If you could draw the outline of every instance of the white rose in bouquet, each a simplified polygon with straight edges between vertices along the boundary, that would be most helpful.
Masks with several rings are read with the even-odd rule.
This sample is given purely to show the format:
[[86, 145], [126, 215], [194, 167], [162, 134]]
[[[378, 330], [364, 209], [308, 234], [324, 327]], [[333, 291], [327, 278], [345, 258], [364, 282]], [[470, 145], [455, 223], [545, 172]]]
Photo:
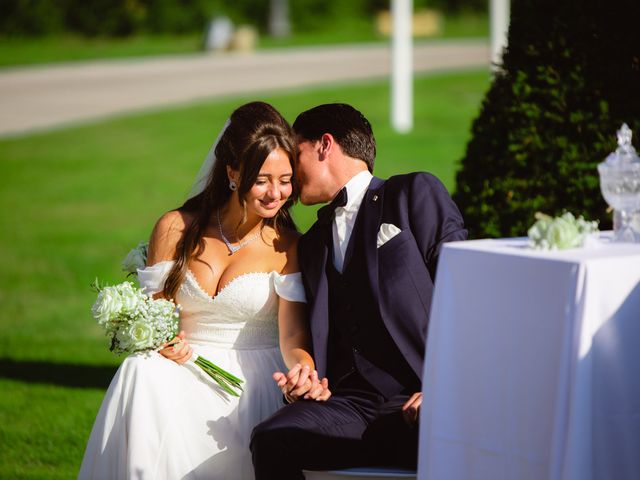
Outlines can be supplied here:
[[[152, 325], [145, 320], [141, 319], [130, 325], [127, 333], [130, 340], [130, 345], [133, 350], [147, 350], [155, 347], [154, 342], [154, 329]], [[169, 332], [169, 336], [173, 336], [173, 332]]]
[[108, 329], [111, 328], [110, 322], [119, 315], [121, 308], [121, 296], [115, 287], [107, 286], [100, 290], [96, 300], [92, 308], [92, 314], [99, 324]]
[[146, 261], [148, 253], [148, 242], [141, 241], [137, 246], [130, 251], [122, 262], [122, 269], [130, 275], [132, 274], [136, 274], [138, 268], [143, 269], [146, 265]]
[[135, 316], [141, 308], [144, 311], [147, 298], [145, 294], [138, 289], [130, 282], [125, 282], [115, 286], [120, 297], [121, 309], [121, 315], [130, 316]]

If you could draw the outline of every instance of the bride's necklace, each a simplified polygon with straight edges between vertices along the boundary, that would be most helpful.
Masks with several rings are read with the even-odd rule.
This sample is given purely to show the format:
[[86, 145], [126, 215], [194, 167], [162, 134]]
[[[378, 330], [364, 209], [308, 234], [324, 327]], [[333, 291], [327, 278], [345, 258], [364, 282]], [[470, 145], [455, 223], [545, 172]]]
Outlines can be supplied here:
[[216, 212], [217, 220], [218, 225], [220, 234], [223, 241], [227, 247], [229, 251], [229, 255], [233, 254], [242, 248], [255, 240], [259, 237], [261, 233], [261, 228], [257, 232], [249, 237], [241, 241], [236, 245], [233, 245], [226, 237], [223, 232], [219, 208]]

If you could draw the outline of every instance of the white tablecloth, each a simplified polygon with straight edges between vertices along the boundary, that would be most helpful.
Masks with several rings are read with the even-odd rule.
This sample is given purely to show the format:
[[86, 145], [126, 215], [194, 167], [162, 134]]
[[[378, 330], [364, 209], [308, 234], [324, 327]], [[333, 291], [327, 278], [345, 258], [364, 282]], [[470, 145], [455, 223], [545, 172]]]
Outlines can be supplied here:
[[423, 383], [425, 396], [421, 417], [418, 478], [424, 480], [479, 479], [483, 480], [558, 479], [584, 480], [607, 479], [640, 479], [640, 245], [603, 243], [592, 248], [543, 253], [527, 249], [525, 238], [460, 242], [445, 244], [439, 263], [428, 338]]

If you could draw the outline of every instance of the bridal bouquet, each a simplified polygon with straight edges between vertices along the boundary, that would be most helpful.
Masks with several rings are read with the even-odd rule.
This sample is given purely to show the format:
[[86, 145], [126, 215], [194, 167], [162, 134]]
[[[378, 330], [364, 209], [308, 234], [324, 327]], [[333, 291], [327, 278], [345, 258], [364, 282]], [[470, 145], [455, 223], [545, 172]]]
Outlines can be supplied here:
[[580, 215], [577, 219], [571, 212], [566, 212], [562, 215], [555, 218], [539, 212], [535, 214], [536, 221], [528, 231], [529, 242], [529, 246], [534, 249], [543, 250], [556, 250], [579, 247], [583, 246], [587, 238], [592, 234], [598, 232], [598, 221], [587, 221]]
[[177, 333], [178, 327], [178, 314], [176, 306], [172, 301], [163, 299], [153, 299], [145, 294], [141, 288], [135, 287], [130, 281], [111, 286], [101, 286], [96, 278], [93, 286], [99, 294], [92, 308], [92, 315], [111, 339], [110, 350], [119, 354], [141, 352], [156, 349], [173, 339]]
[[[98, 294], [92, 309], [93, 316], [111, 339], [110, 350], [118, 354], [142, 352], [161, 349], [178, 334], [178, 306], [172, 301], [161, 298], [155, 299], [145, 293], [143, 289], [128, 281], [112, 286], [102, 286], [97, 279], [92, 285]], [[239, 396], [238, 390], [242, 391], [243, 380], [222, 369], [204, 357], [198, 356], [193, 362], [199, 367], [227, 393], [234, 396]], [[123, 270], [130, 274], [136, 274], [138, 268], [145, 268], [148, 246], [147, 242], [142, 242], [130, 252], [122, 263]]]

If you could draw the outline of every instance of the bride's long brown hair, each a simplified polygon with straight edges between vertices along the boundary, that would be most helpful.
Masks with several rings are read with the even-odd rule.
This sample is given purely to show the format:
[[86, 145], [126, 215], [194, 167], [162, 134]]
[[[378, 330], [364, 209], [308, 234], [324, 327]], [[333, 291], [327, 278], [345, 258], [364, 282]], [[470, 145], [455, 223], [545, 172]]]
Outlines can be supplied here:
[[254, 184], [262, 166], [269, 154], [279, 148], [287, 153], [294, 174], [292, 195], [273, 218], [264, 218], [264, 224], [272, 227], [279, 233], [281, 228], [296, 229], [289, 210], [299, 194], [295, 179], [295, 167], [296, 153], [295, 138], [290, 126], [275, 108], [265, 102], [252, 102], [239, 107], [231, 114], [230, 122], [215, 149], [216, 161], [203, 192], [185, 202], [178, 210], [195, 214], [193, 221], [186, 225], [183, 235], [177, 245], [175, 262], [165, 282], [163, 292], [166, 298], [174, 298], [186, 274], [190, 260], [202, 254], [205, 246], [203, 236], [215, 212], [227, 202], [231, 195], [227, 173], [227, 165], [239, 172], [238, 197], [241, 206], [244, 210], [243, 223], [246, 219], [246, 206], [244, 198]]

